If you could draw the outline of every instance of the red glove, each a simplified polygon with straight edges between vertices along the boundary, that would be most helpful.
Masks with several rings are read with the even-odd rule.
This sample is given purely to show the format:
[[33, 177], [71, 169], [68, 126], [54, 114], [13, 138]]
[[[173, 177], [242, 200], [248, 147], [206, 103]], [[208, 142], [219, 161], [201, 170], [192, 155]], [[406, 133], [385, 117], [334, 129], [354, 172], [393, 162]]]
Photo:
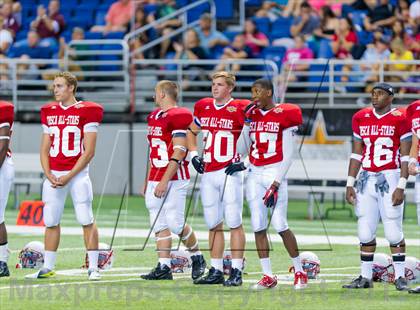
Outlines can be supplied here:
[[276, 205], [278, 197], [278, 186], [274, 184], [272, 184], [268, 190], [266, 192], [264, 198], [263, 196], [264, 204], [269, 208], [273, 207]]

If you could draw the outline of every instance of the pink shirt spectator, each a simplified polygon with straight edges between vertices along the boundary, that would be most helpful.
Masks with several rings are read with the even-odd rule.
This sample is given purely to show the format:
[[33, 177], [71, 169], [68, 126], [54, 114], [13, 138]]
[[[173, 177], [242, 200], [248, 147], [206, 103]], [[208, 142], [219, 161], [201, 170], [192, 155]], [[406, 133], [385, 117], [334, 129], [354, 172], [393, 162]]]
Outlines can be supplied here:
[[[245, 34], [245, 41], [246, 45], [250, 48], [253, 56], [255, 56], [259, 54], [261, 52], [262, 48], [263, 47], [259, 46], [250, 40], [249, 37], [252, 35], [250, 34]], [[264, 33], [260, 32], [257, 33], [253, 35], [254, 37], [255, 38], [259, 40], [266, 40], [267, 38], [267, 37]]]
[[[346, 58], [351, 55], [350, 51], [348, 51], [341, 46], [337, 52], [336, 57], [340, 59], [342, 59]], [[346, 41], [349, 42], [353, 42], [353, 44], [357, 44], [358, 41], [357, 36], [354, 32], [350, 31], [345, 38]], [[332, 41], [336, 41], [338, 40], [338, 36], [335, 34], [334, 33]]]
[[111, 24], [113, 26], [126, 26], [129, 22], [131, 18], [131, 17], [134, 13], [134, 6], [133, 1], [130, 1], [125, 4], [120, 1], [119, 1], [112, 4], [107, 13], [106, 18], [107, 23]]
[[[292, 63], [292, 61], [307, 59], [313, 59], [314, 57], [313, 52], [310, 48], [306, 47], [302, 47], [304, 48], [292, 48], [287, 50], [282, 62], [284, 63], [287, 62]], [[291, 64], [290, 68], [292, 69], [293, 67]]]
[[330, 6], [331, 9], [336, 13], [341, 12], [342, 4], [340, 1], [335, 1], [331, 3], [331, 1], [323, 0], [308, 0], [308, 2], [311, 6], [316, 12], [320, 12], [322, 6]]

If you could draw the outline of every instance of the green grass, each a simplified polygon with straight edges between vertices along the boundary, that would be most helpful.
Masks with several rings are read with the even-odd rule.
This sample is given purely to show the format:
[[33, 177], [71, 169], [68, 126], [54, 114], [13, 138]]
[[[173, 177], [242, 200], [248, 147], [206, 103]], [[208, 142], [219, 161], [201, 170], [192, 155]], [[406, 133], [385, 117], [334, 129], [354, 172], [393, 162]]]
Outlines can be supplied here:
[[[287, 271], [291, 263], [281, 242], [274, 242], [271, 254], [273, 270], [282, 280], [276, 289], [260, 292], [250, 291], [250, 286], [260, 278], [260, 266], [253, 242], [247, 242], [246, 263], [245, 285], [238, 288], [224, 288], [220, 286], [196, 286], [192, 284], [189, 275], [177, 275], [174, 281], [147, 282], [139, 278], [139, 274], [147, 271], [156, 264], [156, 256], [152, 239], [144, 251], [124, 251], [125, 248], [137, 247], [144, 243], [144, 238], [119, 237], [114, 241], [115, 259], [113, 269], [103, 273], [103, 281], [94, 283], [87, 281], [85, 274], [71, 275], [58, 274], [56, 278], [40, 281], [24, 280], [24, 276], [34, 270], [15, 269], [19, 249], [28, 242], [34, 240], [42, 240], [42, 236], [34, 236], [24, 232], [26, 227], [22, 227], [22, 233], [9, 235], [9, 243], [12, 251], [9, 263], [12, 273], [11, 278], [0, 278], [0, 309], [86, 309], [189, 309], [369, 309], [417, 309], [420, 305], [420, 296], [396, 291], [392, 285], [376, 284], [373, 290], [351, 291], [341, 289], [341, 285], [359, 273], [359, 256], [357, 244], [351, 245], [333, 245], [331, 251], [315, 251], [321, 260], [321, 271], [320, 280], [310, 283], [309, 288], [303, 291], [296, 291], [291, 288], [292, 277]], [[83, 265], [85, 253], [81, 236], [62, 235], [56, 269], [60, 271], [71, 269], [78, 269]], [[289, 225], [295, 233], [307, 235], [322, 235], [324, 231], [321, 220], [310, 221], [306, 220], [306, 201], [291, 201], [289, 207]], [[124, 206], [120, 219], [119, 228], [148, 228], [148, 214], [142, 198], [130, 197]], [[324, 221], [328, 234], [338, 236], [356, 236], [356, 220], [348, 218], [345, 212], [332, 213], [332, 218]], [[113, 228], [121, 197], [107, 195], [98, 211], [99, 199], [95, 198], [98, 226], [102, 228]], [[416, 217], [414, 207], [408, 206], [406, 213], [404, 226], [406, 238], [420, 238], [419, 228], [415, 222]], [[77, 227], [73, 209], [69, 201], [62, 220], [63, 227]], [[189, 220], [196, 230], [206, 230], [199, 206]], [[6, 213], [6, 225], [14, 225], [17, 211], [9, 208]], [[407, 255], [420, 257], [420, 247], [412, 246], [407, 249]], [[249, 218], [244, 216], [244, 224], [247, 232], [251, 232]], [[327, 245], [315, 244], [311, 248], [329, 249]], [[378, 247], [377, 252], [389, 253], [389, 249], [385, 247]], [[378, 236], [383, 236], [383, 226], [378, 228]], [[202, 247], [206, 247], [206, 239], [199, 242]], [[110, 236], [100, 241], [110, 242]], [[209, 253], [205, 252], [205, 256], [209, 260]]]

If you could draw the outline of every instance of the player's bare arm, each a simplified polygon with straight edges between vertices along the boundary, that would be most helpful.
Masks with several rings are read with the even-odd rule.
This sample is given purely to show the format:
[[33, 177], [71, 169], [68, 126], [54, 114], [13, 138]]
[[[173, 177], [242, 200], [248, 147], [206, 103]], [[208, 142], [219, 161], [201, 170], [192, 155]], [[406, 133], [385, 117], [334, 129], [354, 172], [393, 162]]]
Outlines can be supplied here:
[[5, 126], [0, 128], [0, 167], [2, 166], [7, 154], [10, 140], [10, 130], [9, 126]]
[[159, 198], [163, 197], [167, 191], [169, 182], [173, 177], [176, 173], [179, 167], [179, 165], [185, 157], [187, 152], [187, 141], [186, 137], [175, 137], [172, 139], [172, 143], [174, 151], [164, 174], [161, 180], [158, 184], [155, 189], [154, 195]]
[[412, 141], [409, 156], [408, 170], [410, 175], [416, 175], [417, 173], [417, 168], [418, 148], [418, 139], [417, 135], [413, 134], [412, 137]]
[[94, 156], [95, 152], [97, 133], [95, 132], [85, 132], [83, 142], [84, 149], [83, 153], [77, 161], [75, 165], [70, 172], [66, 175], [58, 178], [57, 182], [59, 186], [64, 186], [75, 176], [84, 169], [85, 169]]
[[51, 186], [55, 188], [58, 184], [57, 183], [57, 178], [51, 173], [49, 160], [49, 156], [51, 144], [50, 134], [43, 134], [41, 139], [40, 156], [41, 165], [44, 172], [44, 174], [51, 183]]
[[411, 139], [408, 139], [401, 141], [400, 149], [401, 159], [401, 170], [400, 179], [398, 184], [397, 187], [393, 193], [392, 198], [393, 206], [401, 206], [404, 200], [404, 192], [409, 174], [408, 171], [408, 156], [410, 152], [411, 143]]
[[356, 193], [354, 187], [355, 182], [356, 178], [361, 166], [361, 162], [363, 149], [363, 145], [362, 141], [354, 139], [353, 144], [353, 148], [352, 153], [349, 164], [347, 184], [346, 185], [346, 199], [349, 204], [355, 205], [356, 199]]

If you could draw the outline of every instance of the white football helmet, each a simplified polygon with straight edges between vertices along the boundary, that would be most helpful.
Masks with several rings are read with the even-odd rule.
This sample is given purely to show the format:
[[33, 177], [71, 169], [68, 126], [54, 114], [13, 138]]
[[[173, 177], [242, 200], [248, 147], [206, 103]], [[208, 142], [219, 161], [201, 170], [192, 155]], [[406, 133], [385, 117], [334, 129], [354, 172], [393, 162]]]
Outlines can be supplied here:
[[[99, 243], [99, 245], [98, 268], [101, 270], [107, 270], [111, 269], [114, 261], [115, 256], [113, 251], [108, 244], [104, 243]], [[88, 253], [86, 253], [85, 260], [85, 264], [82, 268], [88, 268], [89, 266], [89, 260]]]
[[[230, 275], [230, 274], [232, 267], [232, 258], [231, 251], [224, 251], [223, 260], [223, 271], [225, 275]], [[243, 265], [242, 272], [245, 268], [245, 266], [246, 260], [244, 256], [243, 261]]]
[[393, 283], [395, 277], [392, 258], [388, 255], [383, 253], [375, 253], [374, 255], [372, 267], [372, 277], [373, 281], [378, 282], [384, 282]]
[[192, 262], [190, 253], [187, 251], [185, 247], [181, 247], [177, 250], [171, 251], [170, 255], [171, 257], [171, 269], [173, 273], [185, 273], [190, 271], [191, 270]]
[[45, 254], [44, 245], [42, 242], [36, 241], [32, 241], [27, 244], [24, 247], [20, 252], [18, 257], [19, 259], [19, 267], [22, 268], [33, 268], [38, 269], [42, 267], [44, 263], [44, 258]]
[[416, 257], [410, 256], [406, 256], [405, 261], [405, 276], [407, 280], [408, 280], [410, 284], [419, 283], [420, 283], [420, 262]]
[[300, 254], [301, 263], [303, 268], [303, 269], [306, 273], [309, 279], [316, 279], [317, 276], [320, 272], [320, 261], [318, 257], [315, 253], [309, 251], [305, 251], [301, 253]]

